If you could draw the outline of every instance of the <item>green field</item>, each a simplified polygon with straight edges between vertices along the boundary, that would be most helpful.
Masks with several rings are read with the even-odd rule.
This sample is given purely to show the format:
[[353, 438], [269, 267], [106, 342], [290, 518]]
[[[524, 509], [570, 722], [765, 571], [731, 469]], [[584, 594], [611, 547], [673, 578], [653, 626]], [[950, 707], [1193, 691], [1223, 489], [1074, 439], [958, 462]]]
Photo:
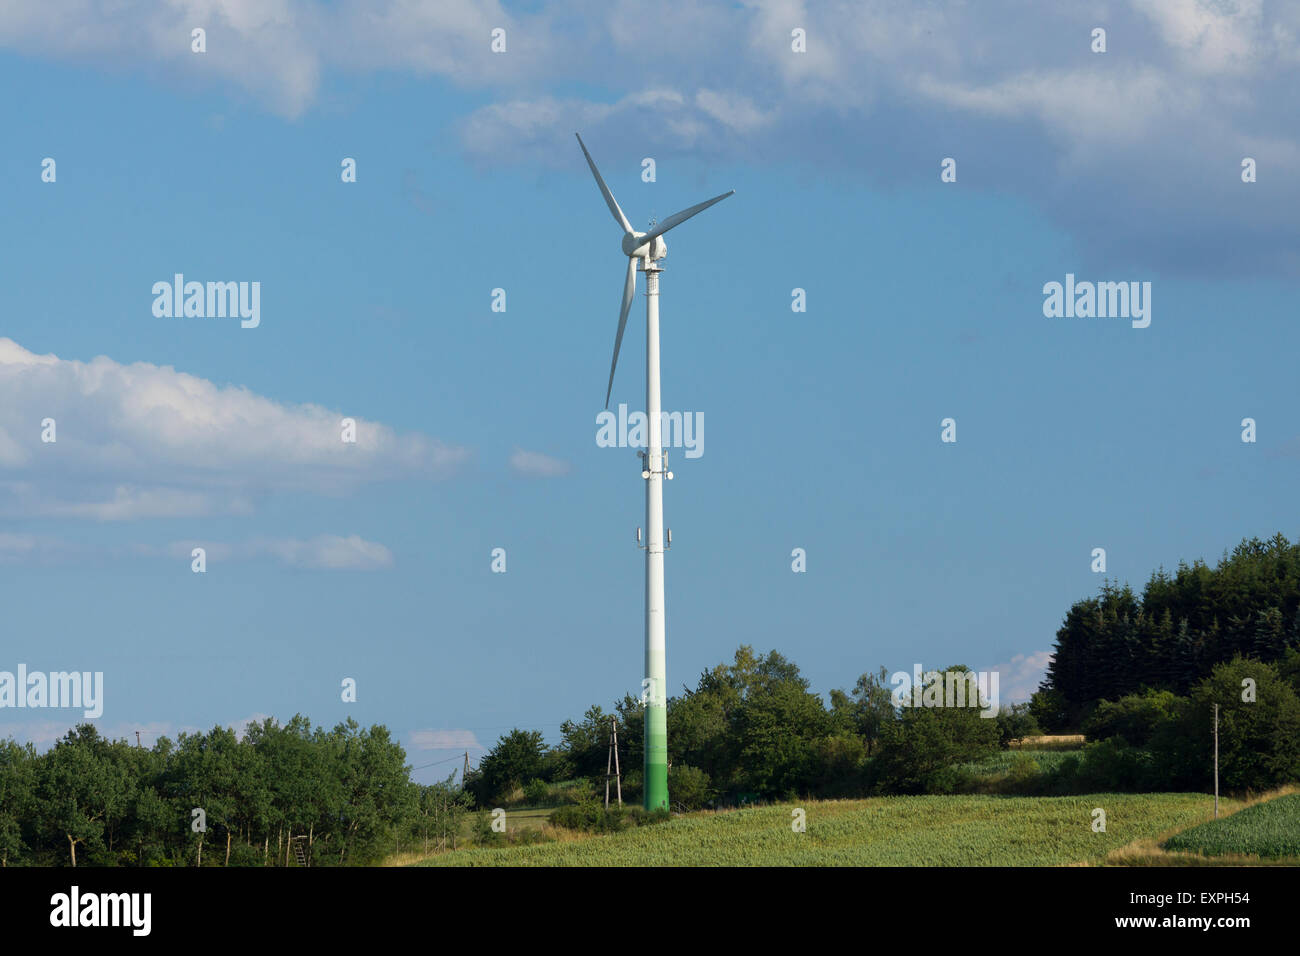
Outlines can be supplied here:
[[[799, 834], [791, 830], [793, 804], [681, 816], [667, 823], [604, 836], [590, 836], [541, 845], [457, 850], [430, 858], [417, 865], [618, 866], [700, 865], [704, 866], [791, 865], [901, 866], [905, 865], [1024, 866], [1102, 862], [1108, 853], [1138, 839], [1151, 839], [1212, 818], [1212, 798], [1199, 794], [1094, 794], [1076, 797], [915, 796], [805, 803], [807, 831]], [[1092, 810], [1099, 807], [1106, 811], [1106, 833], [1092, 831]], [[1223, 801], [1226, 809], [1236, 809], [1235, 801]]]
[[1045, 773], [1055, 770], [1065, 759], [1072, 757], [1078, 757], [1078, 753], [1062, 748], [1043, 750], [1014, 750], [998, 751], [983, 760], [957, 765], [963, 769], [977, 776], [1005, 775], [1009, 772], [1013, 763], [1019, 758], [1028, 758], [1037, 764], [1039, 771]]
[[1254, 805], [1230, 816], [1208, 822], [1179, 833], [1162, 844], [1166, 850], [1215, 856], [1228, 854], [1257, 856], [1266, 859], [1300, 856], [1300, 794], [1292, 794]]

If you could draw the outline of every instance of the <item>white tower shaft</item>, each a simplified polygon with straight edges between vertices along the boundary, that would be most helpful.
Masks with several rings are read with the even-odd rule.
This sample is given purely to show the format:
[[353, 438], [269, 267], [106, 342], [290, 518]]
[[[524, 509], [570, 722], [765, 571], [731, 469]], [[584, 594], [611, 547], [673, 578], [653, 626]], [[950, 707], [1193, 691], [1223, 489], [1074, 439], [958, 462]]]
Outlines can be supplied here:
[[648, 810], [668, 808], [667, 765], [664, 567], [663, 482], [668, 475], [664, 458], [660, 394], [658, 284], [660, 270], [656, 263], [666, 255], [665, 233], [733, 194], [734, 189], [682, 210], [650, 226], [649, 232], [635, 232], [598, 170], [580, 135], [575, 134], [591, 171], [609, 211], [623, 233], [620, 247], [628, 262], [605, 402], [607, 410], [628, 313], [635, 296], [635, 274], [638, 262], [647, 279], [647, 422], [649, 429], [645, 462], [646, 506], [645, 679], [642, 686], [645, 705], [644, 807]]
[[647, 308], [647, 385], [646, 408], [648, 431], [646, 502], [645, 672], [647, 692], [644, 779], [646, 809], [667, 807], [666, 663], [665, 649], [663, 483], [666, 471], [663, 452], [660, 383], [659, 304], [659, 268], [653, 260], [647, 259], [645, 265]]

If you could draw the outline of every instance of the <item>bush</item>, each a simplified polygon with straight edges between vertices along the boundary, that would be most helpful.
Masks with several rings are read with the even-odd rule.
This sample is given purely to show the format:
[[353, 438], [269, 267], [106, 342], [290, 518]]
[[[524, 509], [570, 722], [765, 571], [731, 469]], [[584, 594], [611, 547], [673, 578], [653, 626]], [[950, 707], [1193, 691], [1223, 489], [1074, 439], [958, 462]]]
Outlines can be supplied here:
[[516, 728], [509, 733], [501, 736], [496, 744], [482, 759], [477, 770], [465, 785], [480, 804], [502, 803], [510, 801], [523, 782], [544, 776], [543, 756], [545, 751], [541, 732], [525, 731]]
[[708, 774], [701, 769], [682, 764], [675, 764], [669, 768], [668, 783], [670, 798], [673, 805], [688, 810], [698, 809], [709, 803], [713, 797]]
[[636, 806], [619, 807], [612, 805], [607, 811], [601, 803], [590, 802], [584, 804], [560, 807], [550, 814], [549, 821], [552, 825], [582, 832], [601, 833], [617, 832], [638, 826], [661, 823], [671, 819], [671, 813], [663, 809], [648, 811]]
[[1130, 747], [1120, 736], [1088, 744], [1077, 754], [1066, 757], [1054, 768], [1035, 776], [1024, 771], [1016, 786], [1023, 788], [1012, 792], [1062, 795], [1102, 792], [1138, 792], [1165, 789], [1166, 785], [1159, 777], [1152, 752], [1146, 749]]
[[544, 806], [552, 802], [552, 789], [546, 782], [540, 779], [534, 779], [525, 785], [523, 791], [525, 802], [531, 806]]
[[1008, 771], [1007, 778], [1008, 785], [1016, 791], [1028, 790], [1041, 773], [1041, 768], [1037, 761], [1026, 754], [1021, 753], [1015, 755]]
[[[603, 787], [598, 788], [596, 781], [590, 778], [579, 778], [566, 784], [561, 793], [563, 804], [577, 804], [600, 800], [603, 800]], [[617, 793], [614, 782], [611, 781], [611, 794]], [[626, 783], [623, 784], [623, 791], [626, 800]]]
[[666, 809], [660, 808], [650, 811], [638, 806], [626, 808], [626, 817], [633, 826], [644, 826], [660, 824], [670, 821], [672, 817], [671, 812]]
[[604, 833], [609, 832], [617, 832], [628, 828], [633, 823], [628, 818], [627, 808], [612, 806], [607, 810], [599, 803], [589, 802], [580, 804], [561, 807], [552, 812], [549, 817], [549, 822], [553, 825], [576, 831]]
[[[1280, 676], [1278, 666], [1240, 657], [1214, 667], [1211, 676], [1194, 689], [1180, 716], [1160, 724], [1151, 742], [1163, 786], [1209, 790], [1213, 780], [1213, 705], [1219, 704], [1219, 759], [1221, 787], [1226, 791], [1262, 790], [1300, 779], [1300, 700], [1288, 682]], [[1246, 685], [1255, 687], [1255, 700], [1242, 700]]]
[[636, 805], [642, 803], [642, 794], [643, 774], [640, 769], [624, 772], [622, 783], [622, 795], [624, 804]]
[[1031, 704], [1023, 703], [1000, 709], [995, 719], [999, 734], [999, 745], [1006, 750], [1012, 741], [1039, 735], [1041, 730], [1037, 720], [1031, 711]]
[[1069, 727], [1068, 705], [1063, 694], [1053, 689], [1040, 689], [1033, 694], [1029, 703], [1029, 712], [1039, 726], [1043, 734], [1057, 734], [1065, 732]]
[[924, 781], [923, 793], [947, 795], [971, 792], [975, 788], [976, 780], [975, 775], [961, 765], [952, 765], [930, 773]]
[[231, 851], [230, 866], [262, 866], [264, 861], [264, 847], [233, 843]]
[[1179, 717], [1188, 701], [1168, 691], [1149, 690], [1142, 694], [1130, 694], [1114, 702], [1101, 700], [1082, 723], [1082, 731], [1092, 742], [1119, 736], [1133, 747], [1144, 747], [1151, 741], [1157, 727], [1163, 722]]
[[488, 810], [484, 810], [476, 815], [475, 821], [472, 831], [474, 841], [480, 845], [491, 846], [499, 845], [505, 842], [505, 835], [492, 829], [492, 817]]
[[1147, 781], [1151, 755], [1148, 751], [1129, 746], [1123, 738], [1114, 737], [1107, 740], [1087, 745], [1082, 752], [1079, 774], [1080, 785], [1090, 791], [1113, 791], [1128, 792], [1141, 790]]
[[867, 791], [866, 768], [869, 758], [864, 740], [855, 734], [839, 734], [821, 738], [813, 742], [811, 770], [807, 779], [807, 792], [824, 799], [860, 796]]
[[554, 837], [538, 828], [526, 827], [511, 830], [506, 834], [508, 844], [513, 845], [530, 845], [554, 842]]
[[995, 719], [981, 717], [978, 709], [971, 707], [912, 706], [903, 709], [901, 716], [885, 725], [880, 749], [870, 768], [876, 786], [885, 793], [906, 794], [933, 792], [957, 792], [951, 788], [973, 785], [969, 772], [949, 771], [953, 764], [976, 761], [997, 751], [999, 734]]

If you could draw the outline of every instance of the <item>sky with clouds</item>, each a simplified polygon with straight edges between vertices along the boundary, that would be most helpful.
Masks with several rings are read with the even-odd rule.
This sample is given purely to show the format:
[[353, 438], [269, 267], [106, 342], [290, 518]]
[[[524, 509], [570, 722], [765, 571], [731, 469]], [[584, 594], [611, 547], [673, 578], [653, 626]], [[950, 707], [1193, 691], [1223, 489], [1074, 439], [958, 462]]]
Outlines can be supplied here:
[[[868, 670], [957, 663], [1002, 670], [1004, 698], [1032, 692], [1065, 609], [1098, 588], [1090, 551], [1106, 547], [1109, 577], [1141, 583], [1153, 567], [1218, 555], [1244, 536], [1297, 532], [1292, 502], [1300, 444], [1294, 365], [1300, 257], [1299, 7], [1255, 0], [660, 3], [647, 23], [643, 4], [199, 0], [15, 2], [0, 11], [0, 103], [6, 246], [0, 286], [0, 668], [103, 670], [106, 732], [158, 734], [269, 715], [386, 722], [420, 765], [484, 746], [515, 724], [557, 735], [560, 721], [639, 688], [642, 651], [641, 481], [634, 453], [595, 443], [625, 259], [573, 135], [577, 129], [636, 227], [733, 187], [737, 195], [670, 234], [662, 301], [664, 406], [704, 415], [704, 455], [675, 455], [665, 509], [675, 540], [667, 563], [668, 680], [676, 689], [747, 642], [791, 655], [824, 693]], [[1152, 322], [1044, 318], [1042, 286], [1065, 277], [1152, 283]], [[259, 281], [262, 321], [156, 317], [151, 287], [180, 273], [195, 281]], [[644, 325], [637, 298], [611, 404], [643, 405]], [[0, 712], [0, 732], [48, 744], [69, 721], [51, 713]], [[939, 442], [941, 418], [957, 419], [957, 444]], [[791, 573], [792, 548], [807, 549], [808, 573]], [[1240, 441], [1242, 418], [1257, 419], [1258, 443]], [[358, 680], [357, 703], [339, 700], [344, 676]], [[207, 572], [191, 573], [192, 548], [206, 548]], [[506, 549], [507, 573], [491, 573], [492, 549]], [[956, 159], [957, 182], [939, 181], [944, 157]], [[356, 183], [341, 182], [343, 158], [356, 159]], [[792, 289], [805, 289], [807, 312], [791, 312]], [[357, 442], [340, 441], [341, 419], [355, 421]], [[193, 28], [205, 29], [206, 53], [191, 52]]]

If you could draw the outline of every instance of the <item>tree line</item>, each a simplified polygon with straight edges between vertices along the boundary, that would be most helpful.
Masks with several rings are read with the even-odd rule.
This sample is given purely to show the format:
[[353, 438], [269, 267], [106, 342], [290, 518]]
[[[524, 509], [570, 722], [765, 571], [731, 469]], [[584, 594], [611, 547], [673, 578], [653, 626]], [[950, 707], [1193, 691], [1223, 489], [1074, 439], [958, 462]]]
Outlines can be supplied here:
[[0, 741], [0, 865], [237, 865], [298, 866], [297, 842], [308, 865], [370, 864], [391, 851], [453, 839], [470, 798], [450, 781], [425, 787], [410, 781], [404, 751], [381, 725], [364, 729], [351, 719], [327, 732], [298, 715], [283, 726], [271, 719], [249, 726], [241, 739], [229, 727], [159, 739], [151, 749], [103, 738], [91, 723], [79, 725], [43, 754], [11, 740]]
[[[1111, 700], [1091, 700], [1079, 727], [1089, 740], [1079, 751], [1042, 773], [1031, 752], [1018, 756], [1006, 777], [976, 769], [1016, 742], [1041, 733], [1032, 703], [1003, 706], [994, 718], [981, 717], [979, 706], [898, 706], [883, 669], [862, 675], [850, 691], [832, 690], [828, 704], [799, 673], [796, 665], [774, 650], [763, 656], [743, 645], [730, 665], [718, 665], [668, 701], [669, 795], [676, 811], [760, 801], [978, 792], [1059, 795], [1107, 791], [1207, 791], [1212, 785], [1212, 715], [1218, 704], [1221, 783], [1226, 791], [1260, 790], [1300, 780], [1300, 651], [1290, 649], [1278, 663], [1240, 656], [1216, 665], [1184, 695], [1149, 688]], [[481, 806], [597, 803], [603, 799], [612, 717], [617, 720], [624, 802], [640, 801], [643, 714], [639, 701], [627, 695], [609, 711], [597, 705], [562, 726], [561, 743], [548, 749], [540, 732], [516, 729], [501, 737], [466, 785]], [[968, 669], [959, 665], [926, 676], [922, 686], [933, 688]]]
[[[1044, 684], [1029, 703], [1004, 707], [995, 718], [980, 717], [980, 707], [899, 706], [884, 668], [861, 674], [849, 689], [816, 694], [795, 663], [774, 650], [762, 655], [746, 644], [668, 701], [669, 788], [675, 810], [789, 798], [844, 798], [870, 795], [967, 792], [988, 785], [969, 769], [1026, 736], [1046, 731], [1082, 730], [1091, 742], [1048, 772], [1038, 773], [1031, 757], [1017, 758], [1003, 792], [1064, 793], [1204, 789], [1211, 785], [1211, 720], [1218, 705], [1221, 778], [1225, 790], [1261, 789], [1300, 779], [1300, 547], [1280, 537], [1244, 541], [1214, 569], [1200, 563], [1153, 575], [1141, 597], [1107, 582], [1098, 598], [1077, 602], [1067, 613]], [[608, 709], [596, 704], [565, 724], [554, 747], [538, 732], [518, 728], [501, 737], [466, 781], [423, 786], [411, 782], [404, 752], [382, 725], [363, 729], [352, 719], [326, 732], [299, 715], [283, 726], [270, 719], [250, 726], [241, 739], [229, 728], [159, 739], [151, 749], [103, 739], [90, 724], [79, 725], [44, 754], [10, 740], [0, 742], [0, 865], [296, 865], [299, 846], [310, 865], [369, 864], [394, 851], [455, 843], [467, 813], [480, 809], [479, 834], [491, 838], [485, 810], [514, 804], [595, 806], [603, 797], [612, 721], [617, 721], [624, 801], [640, 802], [644, 714], [639, 699], [626, 695]], [[964, 665], [926, 676], [929, 686]]]
[[1172, 575], [1162, 568], [1153, 573], [1139, 597], [1128, 585], [1104, 584], [1099, 595], [1074, 603], [1058, 632], [1048, 674], [1034, 702], [1036, 719], [1049, 731], [1077, 728], [1097, 702], [1153, 689], [1185, 696], [1217, 666], [1239, 656], [1267, 663], [1281, 662], [1290, 650], [1300, 649], [1300, 541], [1293, 545], [1281, 533], [1269, 540], [1245, 539], [1213, 569], [1203, 562], [1181, 563]]
[[[839, 798], [879, 792], [919, 793], [956, 786], [943, 776], [953, 764], [979, 759], [1038, 729], [1025, 704], [1004, 709], [994, 718], [981, 718], [979, 707], [898, 707], [884, 667], [861, 675], [850, 690], [831, 690], [828, 702], [814, 691], [795, 663], [774, 650], [762, 655], [746, 644], [736, 651], [733, 661], [703, 672], [696, 685], [667, 700], [670, 799], [676, 809], [800, 796]], [[640, 700], [627, 695], [609, 710], [595, 704], [579, 719], [562, 723], [560, 744], [548, 749], [540, 732], [516, 729], [501, 737], [466, 785], [480, 804], [488, 805], [543, 796], [546, 788], [529, 785], [578, 779], [588, 782], [587, 795], [604, 788], [612, 718], [617, 721], [624, 801], [639, 801], [643, 752], [643, 712]], [[958, 665], [928, 676], [927, 682], [942, 681], [945, 673], [968, 670]]]

